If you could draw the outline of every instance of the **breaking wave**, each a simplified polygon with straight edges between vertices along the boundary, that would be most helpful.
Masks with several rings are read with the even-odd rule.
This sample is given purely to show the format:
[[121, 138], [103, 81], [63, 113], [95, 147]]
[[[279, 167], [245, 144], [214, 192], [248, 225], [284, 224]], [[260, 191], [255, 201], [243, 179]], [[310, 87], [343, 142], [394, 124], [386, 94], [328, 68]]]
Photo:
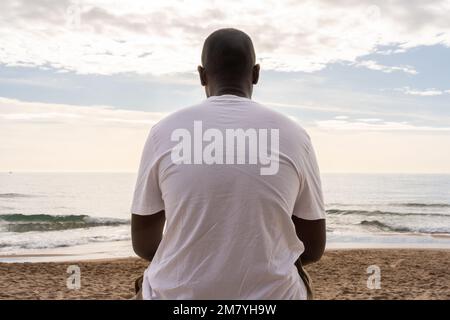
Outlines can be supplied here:
[[96, 218], [86, 215], [56, 215], [38, 214], [34, 215], [20, 214], [8, 214], [6, 215], [0, 215], [0, 229], [10, 232], [49, 231], [74, 229], [104, 226], [115, 226], [128, 224], [130, 220], [110, 218]]

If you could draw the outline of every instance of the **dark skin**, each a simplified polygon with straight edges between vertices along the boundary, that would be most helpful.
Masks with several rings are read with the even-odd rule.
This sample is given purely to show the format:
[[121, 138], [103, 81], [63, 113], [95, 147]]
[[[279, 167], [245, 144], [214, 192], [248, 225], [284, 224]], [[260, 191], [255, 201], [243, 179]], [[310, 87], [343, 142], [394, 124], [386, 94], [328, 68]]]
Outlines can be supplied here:
[[247, 98], [251, 98], [253, 90], [253, 85], [257, 84], [259, 77], [260, 65], [256, 63], [253, 67], [251, 74], [237, 82], [225, 82], [212, 75], [208, 75], [207, 69], [202, 66], [198, 66], [197, 68], [202, 86], [204, 86], [206, 95], [207, 97], [214, 96], [218, 96], [227, 94], [234, 95]]
[[132, 214], [131, 223], [131, 230], [133, 250], [140, 257], [148, 261], [152, 260], [161, 241], [162, 237], [165, 220], [165, 214], [164, 210], [155, 214], [144, 216]]
[[305, 249], [304, 251], [296, 263], [296, 266], [303, 265], [303, 266], [319, 261], [323, 254], [325, 248], [326, 240], [326, 226], [325, 219], [315, 220], [307, 220], [301, 219], [295, 216], [292, 216], [292, 220], [295, 226], [297, 237], [303, 242]]
[[[205, 87], [206, 97], [230, 94], [251, 99], [254, 85], [258, 83], [260, 68], [259, 64], [255, 64], [255, 57], [250, 38], [239, 31], [232, 29], [222, 29], [212, 34], [205, 42], [202, 54], [202, 66], [197, 66], [201, 85]], [[138, 256], [148, 261], [152, 260], [158, 248], [162, 235], [165, 219], [165, 212], [161, 211], [153, 215], [143, 216], [132, 214], [131, 225], [133, 249]], [[325, 232], [325, 220], [305, 220], [292, 216], [298, 238], [304, 243], [305, 250], [296, 262], [297, 267], [319, 261], [324, 251], [326, 237]], [[222, 70], [216, 66], [224, 62], [217, 59], [218, 52], [224, 52], [227, 42], [236, 51], [238, 56], [245, 61], [236, 74], [230, 73], [226, 63], [221, 66]], [[211, 65], [212, 59], [217, 65]]]
[[228, 28], [218, 30], [210, 35], [205, 41], [201, 57], [202, 65], [197, 68], [199, 75], [201, 85], [205, 88], [206, 97], [228, 94], [234, 95], [242, 97], [251, 98], [253, 90], [253, 85], [257, 84], [259, 77], [260, 65], [255, 63], [255, 52], [250, 38], [244, 33], [235, 29]]

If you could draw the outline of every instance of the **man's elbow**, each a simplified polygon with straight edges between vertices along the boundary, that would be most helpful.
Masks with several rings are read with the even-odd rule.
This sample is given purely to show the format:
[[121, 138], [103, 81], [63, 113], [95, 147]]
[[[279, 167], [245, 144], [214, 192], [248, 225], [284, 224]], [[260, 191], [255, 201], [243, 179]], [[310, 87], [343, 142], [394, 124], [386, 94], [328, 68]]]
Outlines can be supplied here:
[[303, 265], [314, 263], [319, 261], [322, 257], [324, 253], [325, 249], [325, 242], [321, 243], [310, 246], [305, 246], [305, 250], [301, 256], [301, 260]]
[[147, 248], [134, 244], [133, 245], [133, 249], [136, 255], [145, 260], [150, 261], [154, 258], [154, 256], [156, 253], [157, 248]]
[[322, 250], [318, 250], [320, 251], [308, 252], [304, 252], [306, 253], [302, 254], [301, 259], [303, 264], [307, 264], [314, 263], [319, 261], [323, 255], [324, 251]]

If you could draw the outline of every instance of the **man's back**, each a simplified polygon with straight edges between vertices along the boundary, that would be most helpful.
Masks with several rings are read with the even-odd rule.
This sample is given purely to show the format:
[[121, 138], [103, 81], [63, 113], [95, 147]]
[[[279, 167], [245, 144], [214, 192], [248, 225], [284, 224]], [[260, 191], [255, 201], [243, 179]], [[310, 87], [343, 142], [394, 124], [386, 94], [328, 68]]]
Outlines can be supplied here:
[[143, 294], [146, 299], [305, 299], [306, 291], [294, 264], [305, 248], [297, 236], [291, 215], [307, 220], [324, 219], [324, 211], [318, 169], [309, 138], [303, 129], [290, 119], [248, 99], [232, 95], [212, 96], [200, 104], [177, 112], [164, 119], [152, 128], [144, 150], [133, 203], [132, 212], [139, 215], [150, 215], [164, 210], [166, 218], [165, 233], [154, 257], [144, 276]]

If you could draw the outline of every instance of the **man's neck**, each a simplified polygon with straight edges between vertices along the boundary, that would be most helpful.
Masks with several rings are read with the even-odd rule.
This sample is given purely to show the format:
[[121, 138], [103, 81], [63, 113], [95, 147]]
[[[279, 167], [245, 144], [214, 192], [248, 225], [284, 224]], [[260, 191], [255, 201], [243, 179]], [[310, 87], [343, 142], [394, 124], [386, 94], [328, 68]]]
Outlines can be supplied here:
[[208, 97], [211, 96], [231, 95], [233, 95], [246, 98], [251, 99], [252, 94], [250, 90], [245, 89], [237, 87], [220, 87], [222, 88], [218, 88], [215, 90], [211, 90], [209, 93]]

